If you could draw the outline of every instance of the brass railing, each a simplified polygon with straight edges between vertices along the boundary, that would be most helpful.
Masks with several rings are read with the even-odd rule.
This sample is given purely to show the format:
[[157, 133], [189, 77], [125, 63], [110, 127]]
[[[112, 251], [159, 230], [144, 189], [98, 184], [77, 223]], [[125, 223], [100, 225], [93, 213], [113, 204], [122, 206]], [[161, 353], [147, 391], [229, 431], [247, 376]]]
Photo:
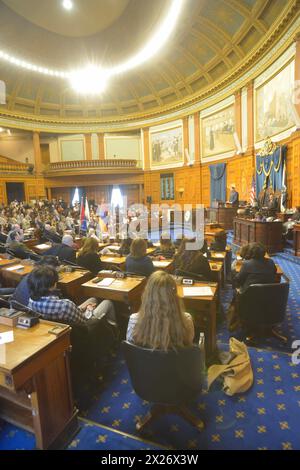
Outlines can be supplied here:
[[71, 170], [90, 169], [118, 169], [122, 168], [126, 169], [129, 168], [133, 169], [137, 167], [137, 160], [131, 159], [110, 159], [108, 160], [90, 160], [68, 161], [51, 163], [46, 167], [46, 172], [53, 171]]

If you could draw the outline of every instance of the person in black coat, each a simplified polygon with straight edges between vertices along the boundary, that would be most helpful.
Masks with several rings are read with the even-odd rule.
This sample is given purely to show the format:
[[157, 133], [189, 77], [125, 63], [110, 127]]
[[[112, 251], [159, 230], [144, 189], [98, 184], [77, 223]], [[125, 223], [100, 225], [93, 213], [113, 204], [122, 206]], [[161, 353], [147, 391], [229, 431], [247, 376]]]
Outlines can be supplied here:
[[16, 231], [12, 231], [10, 234], [10, 242], [6, 244], [6, 249], [9, 254], [11, 254], [17, 258], [22, 259], [27, 259], [31, 258], [35, 259], [38, 258], [38, 255], [28, 248], [25, 244], [20, 242], [19, 239], [19, 233]]
[[241, 293], [245, 291], [247, 287], [253, 284], [266, 284], [275, 282], [276, 268], [275, 264], [272, 259], [265, 258], [266, 251], [264, 246], [259, 243], [251, 243], [249, 249], [249, 259], [244, 261], [241, 268], [240, 272], [236, 275], [235, 279], [235, 283]]
[[210, 250], [213, 251], [224, 251], [226, 250], [227, 242], [227, 238], [225, 230], [220, 230], [222, 231], [216, 232], [214, 240], [211, 244], [210, 246]]
[[198, 250], [188, 249], [188, 243], [192, 243], [195, 241], [184, 238], [181, 244], [177, 254], [175, 258], [175, 266], [176, 270], [185, 272], [197, 275], [202, 276], [203, 280], [212, 280], [212, 274], [208, 260], [204, 255], [202, 251]]
[[48, 224], [46, 224], [44, 228], [44, 230], [42, 234], [42, 237], [47, 240], [58, 244], [62, 243], [62, 237]]
[[99, 246], [97, 240], [94, 238], [86, 238], [82, 247], [78, 254], [77, 260], [77, 264], [89, 270], [95, 275], [100, 271], [103, 267], [99, 254]]
[[76, 250], [73, 248], [74, 244], [73, 239], [71, 235], [64, 235], [63, 240], [62, 238], [62, 243], [58, 244], [54, 244], [51, 248], [44, 253], [44, 255], [51, 255], [56, 256], [58, 257], [60, 261], [65, 261], [70, 262], [76, 264]]

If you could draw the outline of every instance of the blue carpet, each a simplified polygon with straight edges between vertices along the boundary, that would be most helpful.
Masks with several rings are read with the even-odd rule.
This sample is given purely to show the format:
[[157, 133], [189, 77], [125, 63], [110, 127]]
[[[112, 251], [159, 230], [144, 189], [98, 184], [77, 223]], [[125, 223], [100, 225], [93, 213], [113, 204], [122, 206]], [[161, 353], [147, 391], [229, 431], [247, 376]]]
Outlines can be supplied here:
[[94, 450], [154, 450], [161, 449], [161, 447], [147, 442], [143, 442], [141, 439], [126, 435], [104, 427], [100, 425], [80, 420], [81, 427], [80, 431], [70, 444], [68, 448], [70, 450], [87, 450], [85, 449]]
[[[206, 424], [204, 432], [200, 433], [176, 416], [165, 416], [151, 424], [144, 435], [147, 440], [170, 449], [300, 449], [300, 435], [299, 431], [300, 413], [300, 365], [293, 365], [289, 354], [283, 351], [280, 343], [274, 339], [261, 345], [263, 349], [249, 348], [254, 374], [254, 386], [245, 394], [234, 397], [227, 397], [221, 389], [221, 384], [216, 384], [211, 391], [202, 393], [195, 404], [191, 404], [191, 410], [202, 416]], [[136, 449], [155, 448], [148, 444], [129, 436], [125, 437], [115, 430], [137, 437], [135, 424], [138, 418], [148, 412], [149, 404], [139, 399], [132, 390], [126, 366], [121, 356], [114, 356], [111, 361], [105, 380], [92, 389], [86, 389], [85, 405], [80, 415], [99, 425], [83, 423], [81, 430], [70, 445], [69, 449]], [[290, 291], [286, 319], [280, 330], [289, 337], [289, 344], [285, 351], [291, 354], [290, 343], [295, 339], [300, 339], [300, 268], [299, 261], [289, 253], [280, 253], [273, 258], [281, 267], [290, 280]], [[13, 426], [0, 422], [0, 449], [33, 449], [35, 444], [33, 435]], [[218, 328], [218, 345], [221, 350], [226, 349], [230, 335], [226, 328], [224, 318], [221, 318]], [[225, 313], [232, 298], [232, 287], [222, 288], [221, 299]], [[99, 428], [100, 424], [111, 429]]]
[[[169, 448], [182, 449], [255, 449], [263, 448], [274, 449], [282, 449], [287, 448], [300, 449], [299, 421], [300, 417], [300, 366], [292, 365], [290, 355], [282, 353], [277, 353], [249, 348], [255, 378], [253, 387], [245, 394], [233, 397], [227, 397], [223, 392], [219, 384], [208, 393], [204, 392], [191, 408], [194, 413], [202, 416], [206, 424], [206, 430], [202, 433], [198, 432], [180, 418], [175, 416], [165, 416], [157, 420], [148, 427], [145, 437]], [[100, 393], [96, 394], [92, 404], [84, 414], [88, 418], [112, 428], [136, 435], [135, 424], [138, 418], [146, 413], [150, 405], [138, 398], [132, 389], [125, 363], [121, 358], [115, 364], [111, 377]]]

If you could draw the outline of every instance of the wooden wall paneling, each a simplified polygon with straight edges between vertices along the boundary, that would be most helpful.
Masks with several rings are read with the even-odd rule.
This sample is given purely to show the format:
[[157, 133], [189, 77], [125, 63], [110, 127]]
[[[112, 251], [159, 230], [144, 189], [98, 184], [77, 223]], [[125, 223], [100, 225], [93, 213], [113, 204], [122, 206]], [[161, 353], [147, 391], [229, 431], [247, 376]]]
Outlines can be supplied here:
[[287, 162], [288, 160], [288, 179], [291, 184], [291, 190], [292, 198], [291, 205], [294, 207], [300, 204], [300, 131], [293, 133], [292, 140], [292, 151], [290, 155], [288, 152]]
[[210, 174], [209, 165], [206, 165], [202, 166], [202, 179], [201, 183], [202, 191], [202, 202], [206, 208], [210, 206]]
[[6, 187], [5, 182], [0, 182], [0, 203], [5, 204], [7, 204], [7, 200]]

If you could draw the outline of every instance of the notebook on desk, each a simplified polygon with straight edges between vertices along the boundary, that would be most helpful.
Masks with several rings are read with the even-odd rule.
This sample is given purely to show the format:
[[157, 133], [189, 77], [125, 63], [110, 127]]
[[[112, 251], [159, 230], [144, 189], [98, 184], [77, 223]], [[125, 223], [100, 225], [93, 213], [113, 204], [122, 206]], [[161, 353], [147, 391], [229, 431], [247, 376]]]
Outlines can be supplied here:
[[206, 297], [213, 296], [213, 292], [210, 286], [196, 286], [194, 287], [183, 287], [183, 296], [186, 297], [196, 297], [201, 296]]

